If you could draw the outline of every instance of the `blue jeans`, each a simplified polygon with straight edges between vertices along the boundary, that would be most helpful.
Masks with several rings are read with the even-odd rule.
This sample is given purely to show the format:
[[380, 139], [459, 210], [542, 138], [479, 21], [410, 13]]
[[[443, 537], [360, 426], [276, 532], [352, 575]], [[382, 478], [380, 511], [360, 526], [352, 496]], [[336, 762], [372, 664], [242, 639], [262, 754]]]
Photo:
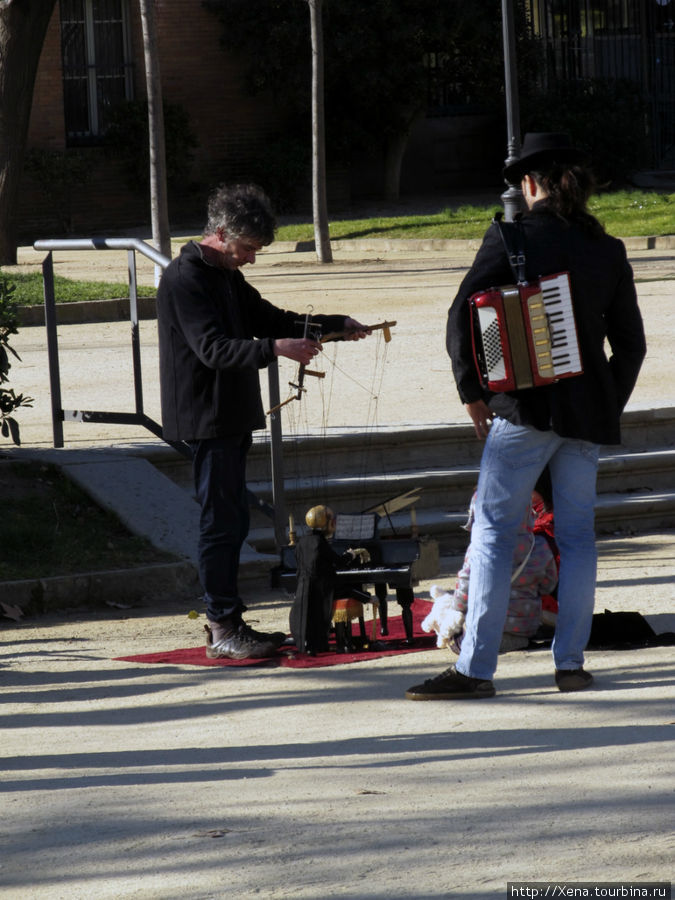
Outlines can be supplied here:
[[539, 475], [548, 463], [553, 486], [555, 535], [560, 553], [557, 624], [552, 650], [556, 669], [575, 669], [582, 666], [593, 617], [597, 568], [594, 517], [599, 446], [585, 441], [563, 438], [551, 431], [540, 431], [496, 418], [491, 426], [482, 457], [471, 539], [471, 567], [465, 635], [456, 669], [465, 675], [491, 680], [497, 667], [498, 652], [508, 607], [513, 554], [519, 525]]
[[241, 548], [248, 534], [250, 518], [245, 478], [246, 456], [252, 442], [250, 433], [191, 442], [193, 474], [197, 501], [201, 507], [198, 553], [199, 574], [204, 593], [207, 617], [215, 623], [229, 616], [241, 614], [246, 608], [238, 594], [238, 574]]

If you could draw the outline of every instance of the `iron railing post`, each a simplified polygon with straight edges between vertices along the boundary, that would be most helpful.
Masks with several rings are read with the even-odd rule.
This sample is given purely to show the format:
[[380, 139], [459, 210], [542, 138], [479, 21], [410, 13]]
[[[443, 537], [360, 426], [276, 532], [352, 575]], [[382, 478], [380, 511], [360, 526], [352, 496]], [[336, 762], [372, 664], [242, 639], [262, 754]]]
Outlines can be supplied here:
[[53, 258], [50, 251], [42, 263], [46, 335], [47, 341], [53, 440], [53, 447], [62, 448], [64, 444], [63, 431], [63, 415], [60, 382], [60, 375], [54, 283]]

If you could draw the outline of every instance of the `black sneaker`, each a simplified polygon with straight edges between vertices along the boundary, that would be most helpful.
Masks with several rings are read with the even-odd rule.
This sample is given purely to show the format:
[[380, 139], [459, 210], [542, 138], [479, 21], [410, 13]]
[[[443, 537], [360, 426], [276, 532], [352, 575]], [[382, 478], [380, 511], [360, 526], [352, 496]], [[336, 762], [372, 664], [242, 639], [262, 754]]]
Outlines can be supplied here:
[[555, 682], [561, 692], [568, 692], [579, 691], [589, 687], [593, 681], [593, 675], [582, 668], [578, 668], [573, 670], [555, 670]]
[[405, 692], [405, 698], [412, 700], [476, 699], [495, 696], [495, 689], [492, 681], [469, 677], [457, 671], [453, 665], [440, 674], [419, 685], [413, 686]]
[[224, 658], [238, 660], [252, 658], [264, 658], [274, 656], [278, 645], [270, 641], [257, 639], [243, 623], [231, 630], [218, 629], [214, 641], [214, 635], [209, 625], [204, 626], [207, 634], [206, 645], [206, 656], [211, 659]]

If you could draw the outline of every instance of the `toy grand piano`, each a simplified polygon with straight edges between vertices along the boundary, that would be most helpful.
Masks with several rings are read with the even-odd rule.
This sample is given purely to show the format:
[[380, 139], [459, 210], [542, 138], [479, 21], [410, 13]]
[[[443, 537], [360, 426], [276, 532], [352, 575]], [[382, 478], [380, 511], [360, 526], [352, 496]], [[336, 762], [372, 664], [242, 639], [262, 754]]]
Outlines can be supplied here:
[[[411, 516], [412, 525], [409, 536], [379, 536], [378, 529], [380, 521], [419, 499], [419, 491], [413, 490], [393, 498], [358, 515], [336, 515], [336, 533], [330, 543], [339, 555], [354, 547], [365, 548], [371, 559], [365, 564], [356, 560], [347, 567], [338, 569], [335, 575], [335, 589], [353, 589], [363, 592], [372, 585], [378, 601], [381, 634], [388, 634], [387, 594], [389, 589], [393, 590], [400, 607], [407, 643], [412, 643], [412, 605], [414, 598], [413, 588], [421, 578], [432, 577], [438, 571], [438, 548], [435, 541], [422, 540], [418, 537], [414, 511]], [[281, 547], [280, 564], [274, 580], [291, 593], [296, 589], [296, 561], [294, 544]]]

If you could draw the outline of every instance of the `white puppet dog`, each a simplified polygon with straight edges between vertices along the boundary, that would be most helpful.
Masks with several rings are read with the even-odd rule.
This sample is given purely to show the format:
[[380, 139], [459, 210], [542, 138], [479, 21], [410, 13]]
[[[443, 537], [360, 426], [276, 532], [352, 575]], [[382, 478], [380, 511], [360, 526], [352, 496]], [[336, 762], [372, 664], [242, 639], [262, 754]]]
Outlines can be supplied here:
[[462, 631], [464, 623], [464, 614], [455, 607], [454, 595], [437, 585], [431, 585], [430, 593], [435, 602], [429, 613], [421, 623], [422, 629], [428, 633], [435, 631], [437, 635], [437, 648], [449, 647], [452, 637]]

